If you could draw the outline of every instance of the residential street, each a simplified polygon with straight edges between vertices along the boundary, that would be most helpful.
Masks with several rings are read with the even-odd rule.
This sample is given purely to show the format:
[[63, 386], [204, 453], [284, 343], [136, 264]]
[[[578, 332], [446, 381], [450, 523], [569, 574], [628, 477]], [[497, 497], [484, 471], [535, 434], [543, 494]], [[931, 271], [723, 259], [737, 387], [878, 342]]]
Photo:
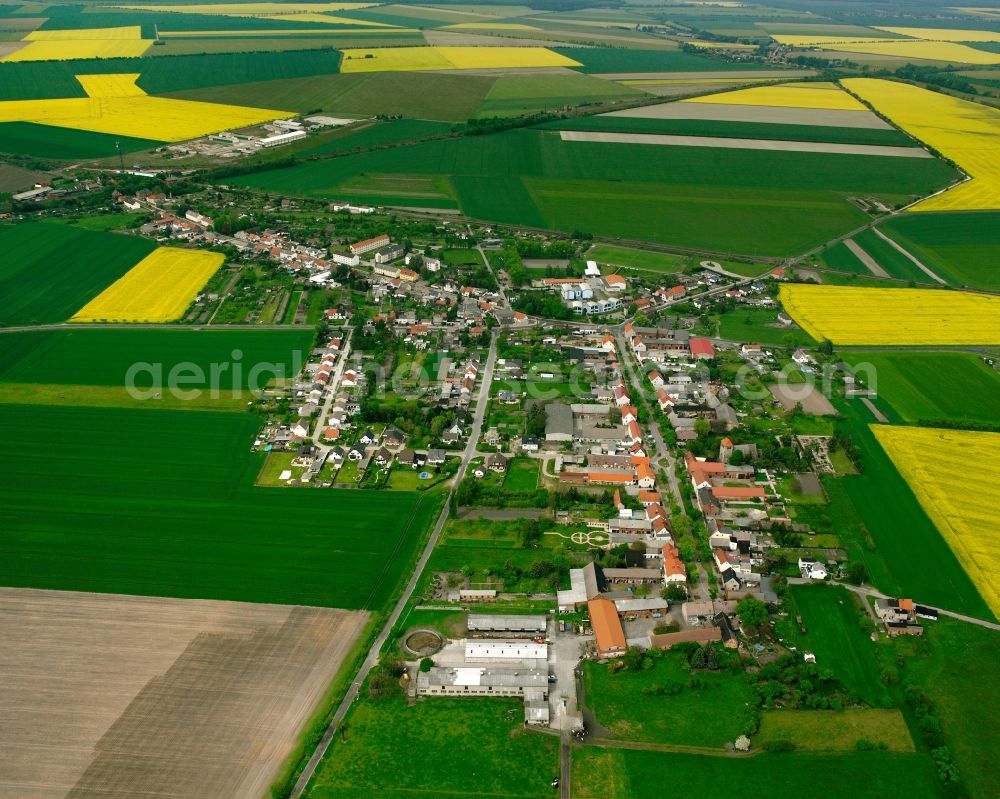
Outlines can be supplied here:
[[497, 343], [498, 331], [494, 331], [491, 339], [489, 353], [482, 374], [475, 409], [473, 427], [462, 455], [462, 460], [438, 519], [404, 590], [369, 651], [359, 671], [335, 713], [328, 727], [291, 792], [290, 799], [297, 799], [301, 797], [333, 739], [338, 727], [345, 717], [352, 703], [357, 699], [362, 685], [370, 672], [377, 664], [380, 652], [393, 628], [409, 602], [412, 595], [449, 516], [451, 497], [464, 476], [469, 463], [474, 456], [486, 411], [497, 355]]
[[347, 327], [345, 331], [344, 341], [340, 353], [339, 362], [326, 390], [326, 396], [318, 417], [312, 438], [315, 445], [321, 450], [325, 452], [331, 448], [327, 445], [321, 442], [322, 432], [326, 426], [326, 420], [330, 413], [331, 408], [339, 389], [350, 353], [350, 339], [353, 332], [353, 328]]

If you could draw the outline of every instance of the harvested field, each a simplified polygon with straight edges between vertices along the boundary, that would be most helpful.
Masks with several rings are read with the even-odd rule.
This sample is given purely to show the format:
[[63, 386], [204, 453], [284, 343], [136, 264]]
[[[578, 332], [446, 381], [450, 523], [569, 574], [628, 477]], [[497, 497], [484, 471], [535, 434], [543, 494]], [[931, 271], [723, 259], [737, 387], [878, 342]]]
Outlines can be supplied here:
[[575, 131], [560, 131], [562, 141], [654, 145], [663, 145], [764, 150], [791, 152], [803, 152], [919, 158], [932, 158], [931, 154], [920, 148], [914, 147], [791, 141], [784, 140], [750, 139], [722, 137]]
[[783, 384], [772, 384], [769, 389], [773, 397], [786, 411], [790, 411], [800, 403], [804, 412], [819, 415], [836, 415], [837, 411], [830, 402], [813, 384]]
[[890, 125], [871, 112], [834, 109], [821, 109], [711, 103], [678, 103], [655, 105], [611, 112], [606, 116], [661, 119], [691, 119], [782, 124], [789, 124], [874, 129], [891, 129]]
[[0, 728], [4, 767], [0, 775], [0, 797], [15, 799], [50, 799], [54, 796], [93, 799], [142, 795], [197, 799], [240, 799], [263, 796], [367, 620], [367, 614], [329, 609], [0, 588], [0, 699], [5, 722]]

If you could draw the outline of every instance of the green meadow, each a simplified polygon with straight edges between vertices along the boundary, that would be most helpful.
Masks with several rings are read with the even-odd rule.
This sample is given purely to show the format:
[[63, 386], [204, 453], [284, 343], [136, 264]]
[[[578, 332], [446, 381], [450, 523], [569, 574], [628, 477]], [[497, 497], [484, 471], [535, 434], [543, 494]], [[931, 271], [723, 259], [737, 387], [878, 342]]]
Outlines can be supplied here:
[[160, 142], [155, 141], [52, 126], [18, 122], [0, 123], [0, 151], [25, 156], [50, 159], [99, 158], [116, 156], [119, 144], [123, 153], [135, 152], [158, 146]]
[[895, 647], [904, 664], [900, 670], [903, 679], [921, 688], [931, 697], [934, 715], [940, 720], [945, 739], [960, 770], [962, 781], [970, 797], [986, 797], [1000, 795], [1000, 776], [991, 759], [983, 756], [983, 744], [991, 746], [1000, 739], [1000, 695], [995, 678], [996, 665], [1000, 660], [1000, 633], [942, 616], [937, 622], [926, 623], [924, 639], [895, 642]]
[[993, 619], [993, 614], [933, 523], [921, 507], [912, 490], [868, 429], [875, 417], [856, 400], [834, 403], [844, 418], [837, 423], [841, 433], [848, 436], [858, 448], [864, 469], [862, 474], [845, 476], [825, 483], [831, 499], [830, 513], [853, 558], [864, 561], [876, 587], [893, 596], [912, 596], [916, 601], [985, 619]]
[[927, 754], [884, 752], [762, 754], [748, 758], [740, 758], [617, 749], [584, 746], [573, 751], [573, 799], [662, 799], [666, 781], [683, 786], [691, 795], [717, 797], [728, 795], [736, 785], [753, 786], [753, 794], [776, 799], [801, 799], [804, 795], [831, 797], [838, 799], [883, 799], [887, 796], [899, 795], [935, 799], [943, 795], [933, 762]]
[[496, 79], [490, 76], [438, 73], [388, 72], [380, 73], [319, 74], [283, 79], [245, 78], [248, 82], [174, 91], [170, 96], [186, 99], [257, 106], [268, 105], [302, 111], [320, 109], [326, 113], [355, 116], [398, 115], [414, 119], [464, 122], [475, 115]]
[[868, 365], [860, 374], [870, 369], [880, 398], [891, 406], [903, 421], [913, 424], [931, 425], [939, 421], [995, 424], [1000, 417], [1000, 373], [983, 362], [980, 356], [966, 353], [847, 351], [843, 355], [852, 366]]
[[[168, 385], [171, 371], [181, 375], [184, 382], [176, 384], [181, 388], [210, 389], [213, 385], [227, 394], [249, 388], [255, 367], [261, 374], [252, 388], [262, 388], [272, 377], [283, 378], [292, 376], [306, 359], [313, 344], [313, 331], [299, 329], [271, 331], [212, 329], [194, 329], [69, 329], [12, 332], [3, 335], [0, 353], [0, 384], [50, 384], [54, 386], [99, 386], [122, 389], [128, 384], [143, 390]], [[133, 377], [127, 381], [129, 370], [138, 364]]]
[[853, 193], [923, 194], [947, 181], [953, 170], [936, 160], [564, 141], [553, 131], [520, 129], [492, 135], [462, 137], [351, 155], [237, 177], [231, 182], [275, 193], [320, 197], [342, 196], [345, 189], [371, 196], [381, 191], [397, 196], [401, 178], [450, 176], [461, 210], [478, 218], [758, 256], [788, 255], [809, 248], [864, 222], [866, 217], [846, 199]]
[[156, 248], [156, 244], [145, 238], [90, 231], [68, 225], [30, 222], [0, 228], [0, 252], [5, 253], [0, 265], [0, 294], [4, 299], [0, 313], [0, 325], [7, 326], [59, 322], [68, 318]]
[[796, 585], [791, 587], [791, 594], [798, 614], [802, 617], [807, 633], [797, 635], [799, 649], [816, 654], [816, 664], [823, 669], [829, 669], [849, 693], [853, 693], [872, 707], [890, 707], [891, 703], [887, 690], [880, 677], [875, 645], [859, 626], [859, 614], [865, 613], [856, 597], [843, 588], [820, 585]]
[[918, 213], [898, 215], [886, 221], [880, 229], [899, 243], [944, 279], [955, 285], [995, 291], [1000, 290], [1000, 268], [997, 263], [996, 251], [1000, 244], [1000, 212], [954, 212], [950, 213]]
[[0, 584], [19, 587], [326, 606], [380, 611], [392, 596], [429, 524], [440, 510], [440, 498], [423, 493], [304, 489], [286, 490], [253, 486], [265, 455], [249, 451], [261, 422], [250, 414], [0, 405], [0, 432], [8, 455], [0, 466], [0, 503], [4, 508], [4, 535], [0, 545]]
[[521, 699], [487, 698], [438, 698], [424, 699], [413, 705], [396, 698], [364, 699], [355, 706], [345, 723], [345, 735], [336, 739], [320, 765], [305, 795], [311, 799], [431, 799], [464, 796], [489, 797], [493, 799], [539, 799], [555, 795], [549, 781], [559, 772], [558, 738], [524, 729]]
[[664, 119], [601, 115], [583, 116], [546, 123], [540, 127], [548, 129], [679, 135], [797, 141], [906, 146], [912, 144], [912, 139], [896, 130], [849, 128], [756, 122], [731, 122], [722, 120]]
[[[653, 659], [652, 668], [635, 671], [609, 672], [607, 666], [592, 662], [583, 663], [586, 704], [594, 713], [598, 723], [614, 737], [628, 740], [722, 749], [727, 742], [732, 742], [745, 731], [758, 700], [743, 671], [698, 671], [700, 686], [696, 688], [687, 685], [691, 676], [686, 657], [670, 652]], [[674, 695], [643, 695], [643, 689], [672, 684], [684, 686]]]

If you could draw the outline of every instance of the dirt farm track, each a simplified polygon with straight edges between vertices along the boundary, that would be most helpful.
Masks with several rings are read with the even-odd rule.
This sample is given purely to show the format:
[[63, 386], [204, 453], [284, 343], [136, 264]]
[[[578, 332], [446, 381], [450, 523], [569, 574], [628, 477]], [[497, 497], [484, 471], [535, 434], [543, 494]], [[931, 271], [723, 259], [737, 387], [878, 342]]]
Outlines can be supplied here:
[[252, 799], [265, 795], [283, 761], [366, 621], [366, 613], [316, 608], [0, 588], [0, 799], [125, 799], [129, 797], [192, 799]]

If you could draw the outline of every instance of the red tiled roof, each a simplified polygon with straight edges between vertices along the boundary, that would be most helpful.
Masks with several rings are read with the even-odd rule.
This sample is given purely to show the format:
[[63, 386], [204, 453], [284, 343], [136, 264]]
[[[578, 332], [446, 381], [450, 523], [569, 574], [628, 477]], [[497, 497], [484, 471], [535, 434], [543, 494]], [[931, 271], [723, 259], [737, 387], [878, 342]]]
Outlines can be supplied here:
[[717, 486], [712, 488], [712, 492], [715, 497], [720, 500], [761, 499], [765, 498], [765, 491], [763, 487], [755, 486], [742, 486], [738, 487], [722, 486]]
[[598, 597], [588, 601], [588, 611], [594, 632], [597, 649], [600, 655], [624, 653], [627, 645], [624, 632], [615, 605], [611, 600], [602, 597]]
[[707, 339], [703, 338], [691, 338], [689, 341], [689, 348], [692, 354], [698, 356], [702, 355], [711, 358], [715, 355], [713, 344]]

